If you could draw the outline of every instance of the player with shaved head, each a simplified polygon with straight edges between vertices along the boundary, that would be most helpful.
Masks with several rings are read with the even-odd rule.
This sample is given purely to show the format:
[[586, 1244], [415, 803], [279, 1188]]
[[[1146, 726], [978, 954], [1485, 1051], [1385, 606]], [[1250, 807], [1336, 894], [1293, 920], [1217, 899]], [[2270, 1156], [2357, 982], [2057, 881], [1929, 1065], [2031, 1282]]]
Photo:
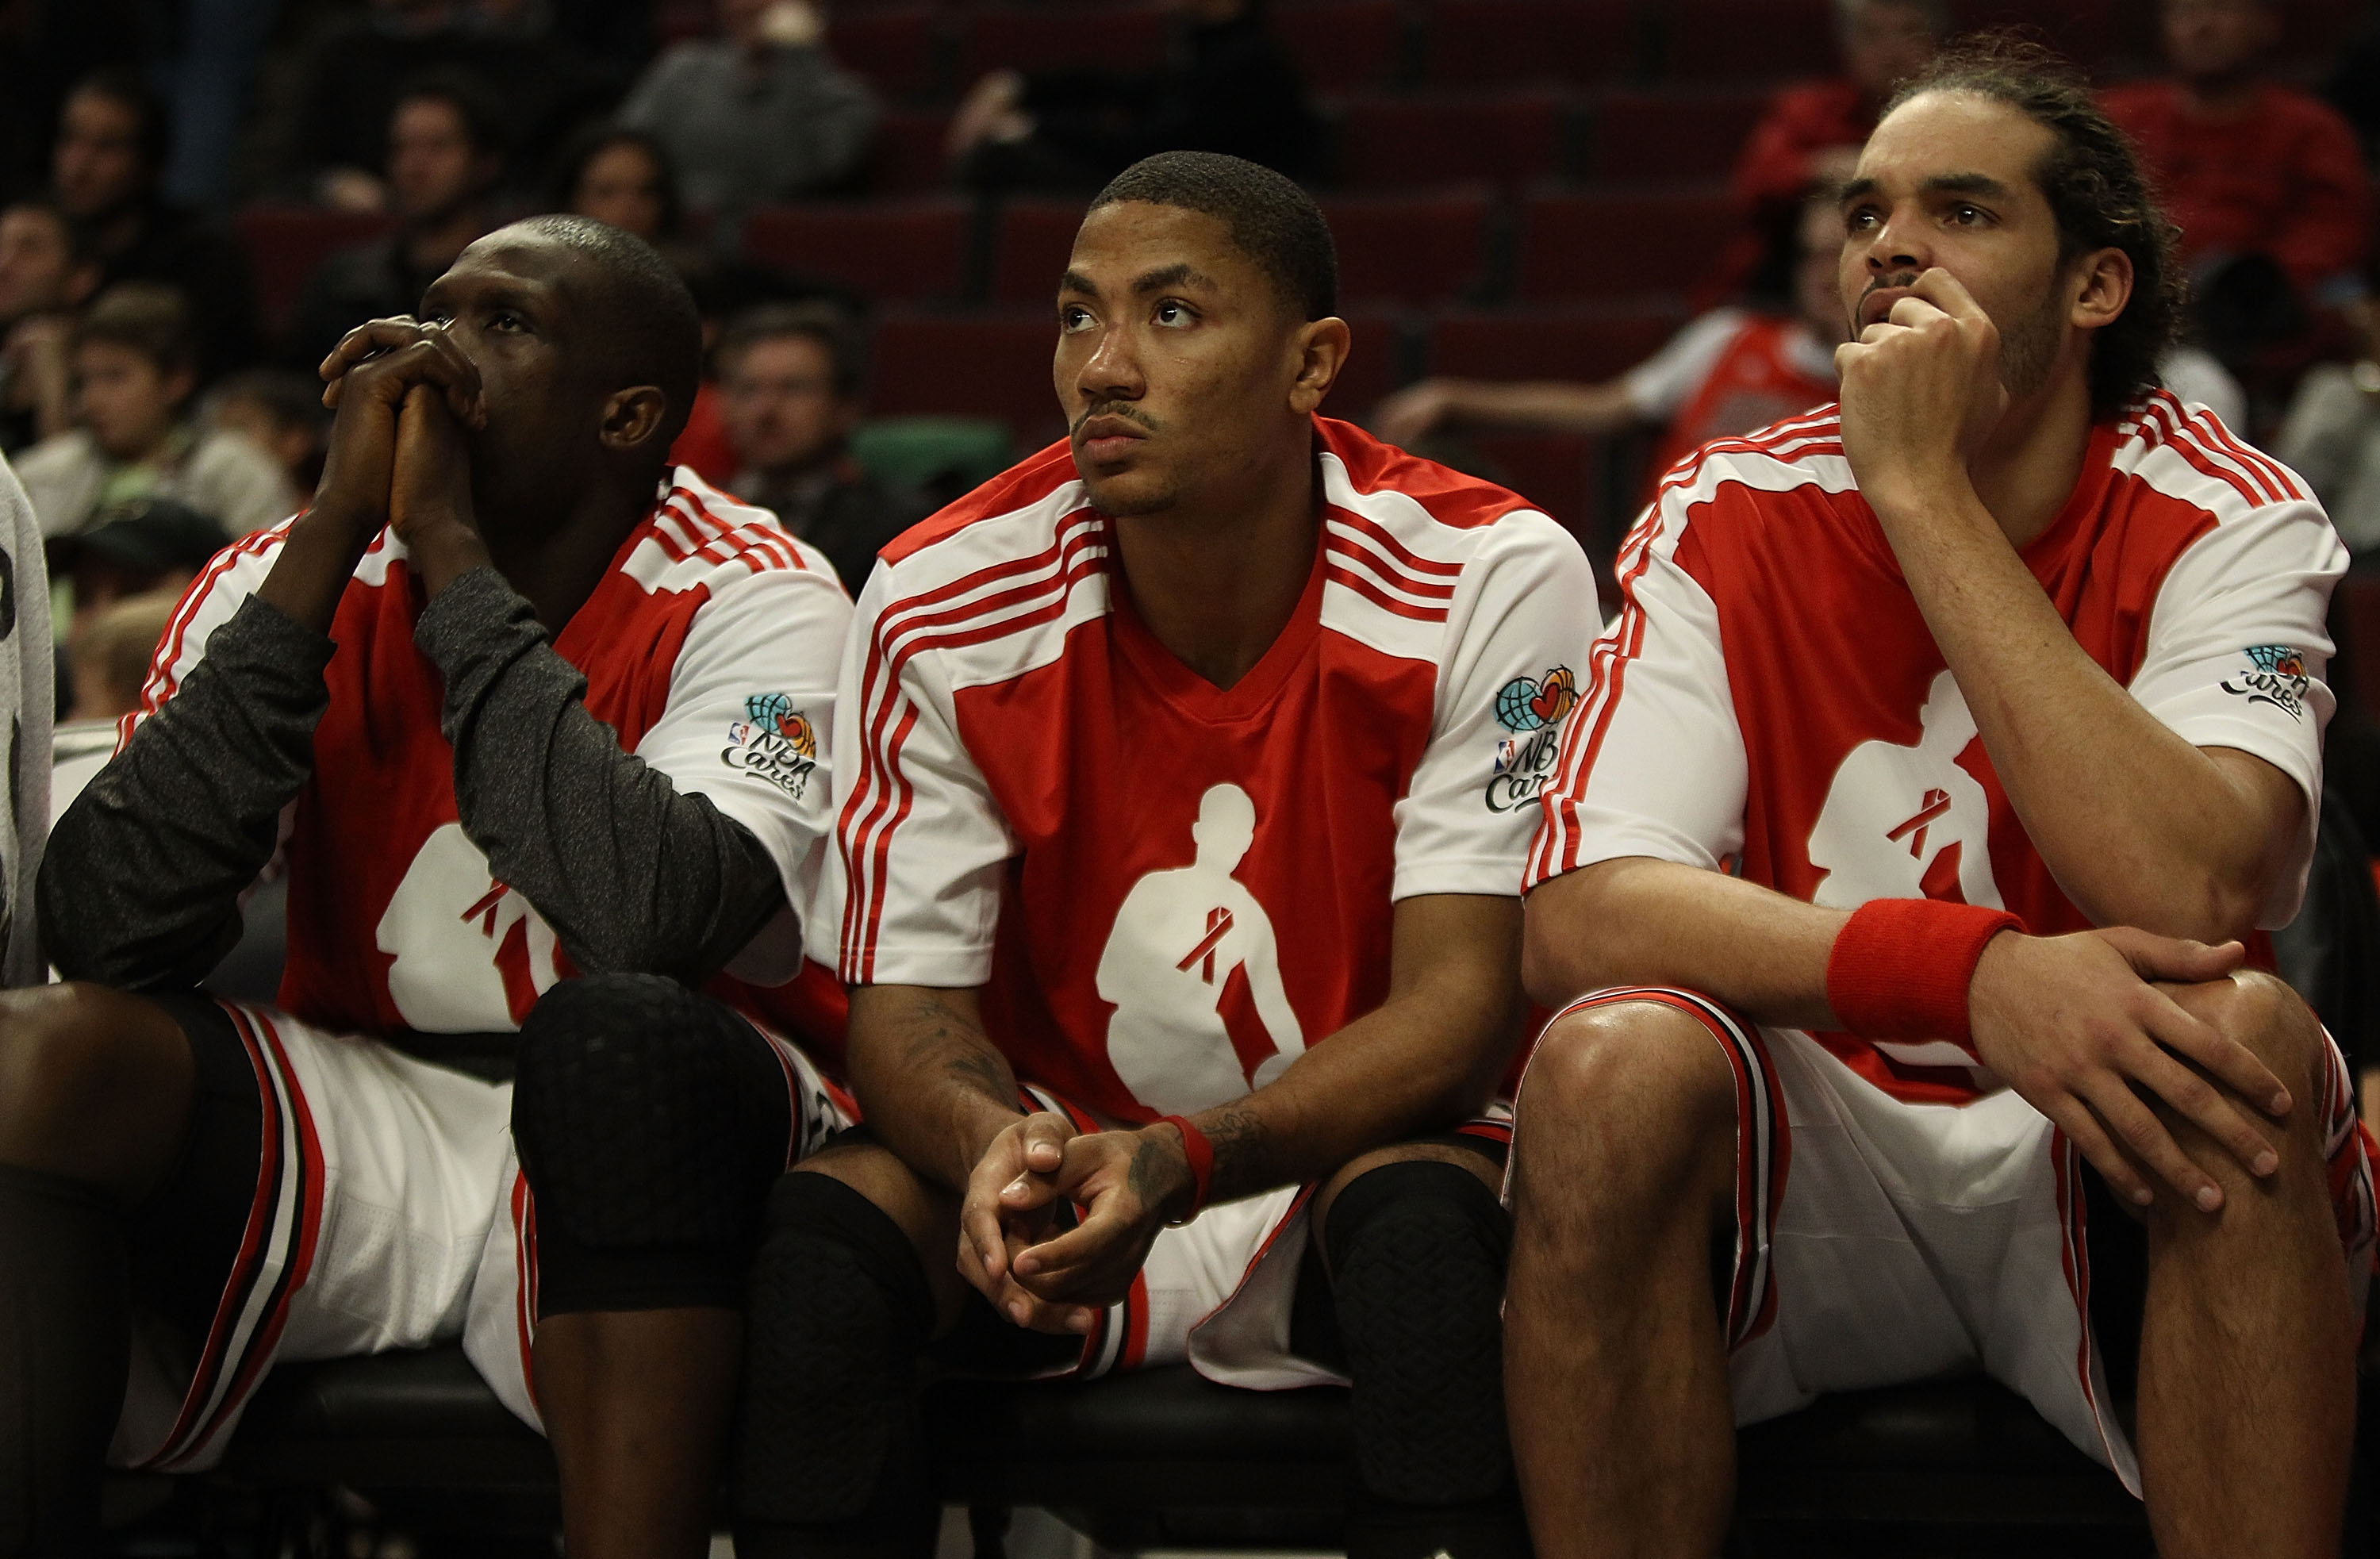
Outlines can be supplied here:
[[[212, 1462], [270, 1365], [456, 1339], [505, 1404], [552, 1439], [574, 1556], [701, 1553], [738, 1370], [741, 1301], [762, 1200], [777, 1176], [844, 1118], [807, 1059], [745, 1015], [797, 1010], [800, 924], [829, 815], [825, 741], [849, 604], [821, 555], [664, 460], [695, 391], [700, 333], [684, 286], [643, 241], [582, 218], [540, 218], [483, 238], [426, 291], [420, 319], [379, 320], [351, 332], [322, 365], [336, 411], [325, 474], [310, 509], [220, 554], [175, 612], [117, 752], [54, 833], [39, 887], [45, 951], [72, 981], [0, 998], [0, 1375], [22, 1386], [0, 1426], [0, 1552], [53, 1554], [91, 1547], [102, 1463], [183, 1471]], [[288, 963], [275, 1007], [209, 1000], [194, 987], [239, 935], [241, 894], [279, 852], [289, 878]]]
[[2169, 226], [2082, 77], [2039, 49], [1990, 36], [1949, 48], [1890, 104], [1840, 195], [1840, 295], [1858, 338], [1840, 348], [1841, 403], [1699, 451], [1671, 469], [1618, 560], [1625, 608], [1599, 644], [1530, 860], [1525, 952], [1531, 993], [1558, 1005], [1518, 1092], [1508, 1342], [1513, 1444], [1541, 1553], [1709, 1556], [1727, 1531], [1736, 1425], [1791, 1412], [1823, 1393], [1978, 1371], [2001, 1381], [2144, 1499], [2158, 1553], [2169, 1557], [2337, 1553], [2353, 1429], [2353, 1346], [2373, 1261], [2373, 1168], [2340, 1056], [2305, 1005], [2272, 974], [2266, 930], [2290, 921], [2304, 888], [2321, 790], [2326, 599], [2347, 560], [2322, 511], [2297, 477], [2155, 380], [2180, 299]]
[[1518, 1039], [1518, 876], [1532, 811], [1595, 620], [1591, 575], [1574, 542], [1515, 495], [1405, 456], [1318, 412], [1348, 354], [1330, 232], [1310, 198], [1280, 175], [1229, 156], [1180, 152], [1135, 164], [1092, 201], [1054, 297], [1054, 386], [1072, 433], [888, 546], [860, 600], [837, 708], [840, 826], [810, 944], [854, 986], [847, 1064], [868, 1126], [781, 1183], [755, 1273], [735, 1532], [740, 1554], [928, 1554], [935, 1538], [913, 1396], [920, 1355], [957, 1371], [1080, 1377], [1186, 1358], [1211, 1380], [1266, 1389], [1353, 1379], [1356, 1466], [1346, 1544], [1358, 1559], [1524, 1553], [1504, 1439], [1497, 1351], [1503, 1256], [1502, 1124], [1485, 1117]]

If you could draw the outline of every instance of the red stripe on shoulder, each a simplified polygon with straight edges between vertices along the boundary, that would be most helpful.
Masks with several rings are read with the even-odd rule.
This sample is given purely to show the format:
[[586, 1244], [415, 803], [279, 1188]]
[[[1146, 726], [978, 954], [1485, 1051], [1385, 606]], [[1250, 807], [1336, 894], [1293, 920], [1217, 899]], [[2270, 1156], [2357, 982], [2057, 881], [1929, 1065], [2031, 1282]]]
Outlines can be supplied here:
[[1473, 530], [1491, 523], [1511, 512], [1539, 509], [1536, 503], [1505, 488], [1415, 456], [1377, 439], [1352, 423], [1317, 416], [1315, 429], [1324, 447], [1340, 459], [1354, 490], [1361, 495], [1391, 491], [1414, 499], [1436, 521], [1455, 530]]
[[1017, 511], [1042, 501], [1077, 477], [1069, 444], [1063, 439], [1042, 449], [902, 533], [879, 553], [883, 561], [891, 565], [941, 542], [975, 522]]
[[2222, 463], [2216, 453], [2187, 431], [2180, 408], [2170, 396], [2160, 392], [2141, 403], [2141, 424], [2144, 431], [2154, 431], [2154, 442], [2173, 451], [2201, 476], [2229, 487], [2251, 505], [2262, 505], [2275, 501], [2252, 478]]

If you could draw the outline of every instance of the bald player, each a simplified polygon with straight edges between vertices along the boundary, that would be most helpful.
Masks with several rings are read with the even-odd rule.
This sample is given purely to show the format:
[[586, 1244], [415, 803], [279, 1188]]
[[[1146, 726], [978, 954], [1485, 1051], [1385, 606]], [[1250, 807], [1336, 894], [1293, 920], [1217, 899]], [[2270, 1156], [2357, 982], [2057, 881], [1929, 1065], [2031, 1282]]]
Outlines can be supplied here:
[[[313, 507], [222, 553], [184, 597], [115, 754], [55, 832], [39, 893], [46, 951], [74, 982], [10, 994], [0, 1007], [0, 1377], [20, 1384], [0, 1435], [0, 1553], [87, 1549], [102, 1464], [180, 1470], [211, 1464], [271, 1364], [456, 1339], [502, 1399], [553, 1440], [573, 1555], [699, 1553], [738, 1363], [739, 1304], [760, 1195], [843, 1117], [799, 1051], [744, 1017], [799, 966], [799, 924], [826, 812], [824, 746], [848, 604], [823, 556], [664, 460], [695, 390], [699, 327], [683, 285], [642, 241], [586, 219], [554, 217], [511, 226], [476, 243], [424, 295], [422, 315], [360, 326], [322, 364], [337, 420]], [[192, 988], [239, 933], [239, 896], [279, 849], [290, 880], [288, 967], [275, 1008], [211, 1001]], [[465, 1062], [517, 1062], [516, 1085], [485, 1082]]]

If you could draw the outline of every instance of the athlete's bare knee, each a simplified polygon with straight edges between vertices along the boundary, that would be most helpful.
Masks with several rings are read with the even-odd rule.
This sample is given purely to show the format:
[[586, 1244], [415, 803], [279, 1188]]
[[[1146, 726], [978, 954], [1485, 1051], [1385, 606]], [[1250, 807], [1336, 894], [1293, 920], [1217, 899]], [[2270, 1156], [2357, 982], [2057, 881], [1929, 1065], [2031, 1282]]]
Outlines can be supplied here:
[[2313, 1102], [2324, 1087], [2331, 1066], [2329, 1044], [2313, 1012], [2290, 986], [2272, 973], [2250, 968], [2221, 980], [2172, 988], [2173, 999], [2186, 1010], [2256, 1055], [2288, 1087], [2296, 1104], [2287, 1124], [2319, 1130], [2321, 1123], [2313, 1120]]
[[177, 1145], [188, 1114], [192, 1071], [188, 1043], [170, 1017], [153, 1004], [97, 986], [70, 983], [0, 993], [0, 1163], [91, 1180], [129, 1195], [140, 1191]]
[[1585, 1135], [1578, 1128], [1590, 1122], [1595, 1143], [1603, 1150], [1633, 1151], [1651, 1142], [1673, 1152], [1681, 1144], [1701, 1142], [1732, 1129], [1736, 1103], [1732, 1074], [1719, 1044], [1699, 1020], [1662, 1003], [1629, 1002], [1572, 1011], [1548, 1027], [1531, 1058], [1519, 1096], [1518, 1131], [1524, 1139]]

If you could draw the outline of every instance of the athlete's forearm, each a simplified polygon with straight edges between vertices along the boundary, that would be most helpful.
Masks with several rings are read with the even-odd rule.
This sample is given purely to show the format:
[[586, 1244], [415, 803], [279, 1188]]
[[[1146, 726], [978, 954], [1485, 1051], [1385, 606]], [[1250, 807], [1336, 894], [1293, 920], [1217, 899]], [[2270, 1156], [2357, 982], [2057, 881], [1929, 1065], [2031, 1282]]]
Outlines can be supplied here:
[[1431, 895], [1398, 905], [1390, 993], [1381, 1006], [1310, 1047], [1271, 1084], [1192, 1117], [1215, 1151], [1208, 1201], [1223, 1200], [1325, 1177], [1360, 1154], [1414, 1136], [1451, 1128], [1488, 1102], [1519, 1039], [1519, 906], [1512, 900], [1472, 895]]
[[1556, 1009], [1590, 992], [1619, 985], [1676, 986], [1709, 996], [1762, 1024], [1822, 1029], [1837, 1026], [1825, 992], [1828, 958], [1848, 912], [1808, 905], [1767, 888], [1714, 871], [1646, 858], [1623, 858], [1596, 863], [1542, 883], [1526, 899], [1524, 970], [1530, 996], [1543, 1006]]
[[1566, 382], [1500, 383], [1460, 380], [1450, 386], [1449, 420], [1459, 425], [1497, 427], [1579, 433], [1595, 436], [1624, 431], [1640, 420], [1622, 383], [1584, 384]]
[[983, 1029], [975, 992], [887, 984], [853, 989], [844, 1057], [853, 1090], [870, 1130], [915, 1171], [962, 1193], [987, 1145], [1022, 1114], [1014, 1072]]
[[140, 725], [125, 749], [91, 782], [53, 831], [39, 875], [38, 900], [45, 953], [66, 975], [127, 988], [184, 989], [200, 980], [237, 941], [242, 928], [237, 902], [270, 860], [278, 840], [279, 819], [311, 773], [312, 736], [329, 699], [323, 677], [333, 642], [261, 599], [251, 599], [213, 633], [201, 658], [164, 706]]
[[455, 749], [455, 791], [463, 829], [487, 856], [494, 877], [525, 895], [581, 971], [644, 970], [699, 980], [726, 964], [784, 903], [778, 866], [753, 834], [698, 794], [679, 792], [667, 776], [620, 747], [617, 735], [586, 710], [584, 676], [555, 653], [527, 603], [492, 568], [477, 568], [457, 579], [422, 611], [415, 639], [446, 677], [442, 725]]
[[2083, 651], [1973, 490], [1962, 480], [1934, 495], [1885, 503], [1877, 510], [1916, 601], [1958, 683], [2010, 802], [2063, 890], [2095, 923], [2131, 925], [2164, 934], [2219, 942], [2249, 932], [2297, 840], [2303, 799], [2257, 761], [2234, 754], [2228, 761], [2194, 747], [2144, 709]]

